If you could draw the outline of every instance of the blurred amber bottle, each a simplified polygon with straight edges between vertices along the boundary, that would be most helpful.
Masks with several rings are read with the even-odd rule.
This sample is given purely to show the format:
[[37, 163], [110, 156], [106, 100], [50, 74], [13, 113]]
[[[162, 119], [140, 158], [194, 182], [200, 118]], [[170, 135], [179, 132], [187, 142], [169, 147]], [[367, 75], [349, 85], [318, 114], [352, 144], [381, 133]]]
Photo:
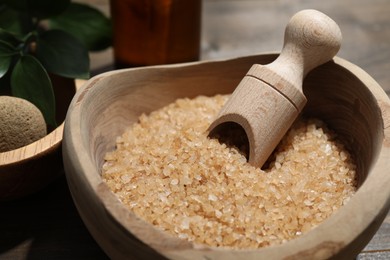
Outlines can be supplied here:
[[198, 60], [200, 53], [201, 15], [201, 4], [202, 0], [110, 0], [111, 13], [113, 25], [114, 39], [113, 38], [114, 57], [117, 68], [185, 62]]

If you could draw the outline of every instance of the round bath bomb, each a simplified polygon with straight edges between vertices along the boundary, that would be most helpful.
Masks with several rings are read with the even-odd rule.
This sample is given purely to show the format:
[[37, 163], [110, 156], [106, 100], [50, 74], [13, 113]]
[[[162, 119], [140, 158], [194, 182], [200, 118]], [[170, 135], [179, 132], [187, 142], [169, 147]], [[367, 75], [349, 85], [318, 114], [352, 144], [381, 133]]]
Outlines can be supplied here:
[[30, 102], [20, 98], [5, 96], [0, 96], [0, 152], [6, 152], [29, 144], [47, 135], [46, 124], [42, 114], [38, 108]]

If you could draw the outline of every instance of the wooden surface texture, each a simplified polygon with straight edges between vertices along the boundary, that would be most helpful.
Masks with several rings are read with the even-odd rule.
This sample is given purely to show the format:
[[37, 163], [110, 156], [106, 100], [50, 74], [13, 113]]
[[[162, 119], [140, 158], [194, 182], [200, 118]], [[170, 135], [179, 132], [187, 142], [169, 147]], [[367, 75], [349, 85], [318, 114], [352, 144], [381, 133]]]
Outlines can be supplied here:
[[[366, 71], [390, 94], [390, 0], [331, 0], [327, 1], [305, 0], [203, 0], [201, 55], [202, 60], [231, 58], [264, 52], [281, 50], [284, 28], [291, 16], [297, 11], [308, 8], [314, 8], [325, 13], [338, 23], [343, 34], [342, 46], [338, 55], [356, 64]], [[0, 202], [0, 259], [108, 259], [90, 235], [78, 214], [70, 196], [64, 175], [44, 190], [30, 197], [15, 202]], [[358, 259], [390, 259], [390, 215], [388, 214], [380, 229], [358, 257]], [[112, 50], [92, 54], [92, 69], [97, 73], [112, 68]], [[108, 0], [82, 0], [96, 6], [108, 13]]]

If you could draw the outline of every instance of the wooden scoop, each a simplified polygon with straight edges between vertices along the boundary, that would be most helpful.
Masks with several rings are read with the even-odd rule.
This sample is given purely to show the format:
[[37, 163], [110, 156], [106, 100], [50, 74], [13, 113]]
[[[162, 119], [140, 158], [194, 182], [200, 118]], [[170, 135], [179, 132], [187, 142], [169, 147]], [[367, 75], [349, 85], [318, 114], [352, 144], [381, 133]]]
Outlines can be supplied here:
[[[230, 128], [238, 126], [244, 130], [249, 144], [249, 163], [256, 167], [262, 167], [268, 158], [304, 107], [307, 101], [302, 91], [302, 83], [305, 76], [314, 68], [332, 59], [340, 48], [342, 38], [340, 29], [334, 21], [324, 14], [315, 10], [303, 10], [294, 15], [287, 25], [284, 38], [284, 45], [281, 53], [275, 61], [266, 65], [254, 64], [239, 84], [225, 105], [218, 114], [217, 119], [209, 126], [210, 136], [220, 136]], [[245, 139], [245, 135], [240, 137]]]

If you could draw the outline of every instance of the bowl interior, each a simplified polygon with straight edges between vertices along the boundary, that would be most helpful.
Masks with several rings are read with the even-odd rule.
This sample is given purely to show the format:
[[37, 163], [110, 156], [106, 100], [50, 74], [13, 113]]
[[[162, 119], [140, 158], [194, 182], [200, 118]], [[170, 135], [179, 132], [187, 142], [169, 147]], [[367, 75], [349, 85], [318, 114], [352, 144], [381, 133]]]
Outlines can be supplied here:
[[[99, 173], [104, 160], [105, 153], [114, 149], [115, 138], [133, 123], [137, 121], [142, 112], [147, 114], [181, 97], [194, 97], [198, 95], [205, 95], [209, 96], [217, 94], [231, 93], [245, 74], [253, 61], [245, 59], [241, 65], [232, 67], [226, 66], [222, 69], [213, 68], [219, 64], [203, 64], [202, 68], [198, 70], [189, 67], [139, 70], [137, 73], [120, 72], [120, 76], [112, 77], [108, 76], [98, 81], [95, 85], [112, 87], [104, 88], [102, 94], [99, 87], [89, 89], [89, 94], [92, 98], [85, 100], [81, 115], [88, 115], [81, 122], [81, 127], [87, 130], [83, 139], [93, 162]], [[305, 79], [303, 89], [308, 101], [303, 113], [304, 115], [317, 117], [325, 121], [338, 135], [346, 144], [356, 161], [358, 169], [358, 182], [360, 186], [366, 178], [381, 148], [383, 137], [383, 124], [380, 110], [375, 98], [367, 87], [359, 78], [346, 68], [334, 62], [329, 62], [312, 71]], [[265, 64], [270, 62], [276, 57], [272, 55], [264, 55], [256, 62]], [[95, 96], [94, 91], [98, 92]]]
[[[70, 189], [80, 213], [91, 233], [108, 253], [114, 257], [124, 256], [132, 250], [126, 243], [134, 243], [136, 247], [149, 252], [139, 241], [160, 252], [168, 248], [168, 256], [179, 242], [170, 242], [157, 231], [148, 232], [152, 229], [149, 225], [145, 233], [145, 224], [129, 213], [102, 181], [100, 176], [105, 154], [115, 148], [115, 141], [143, 112], [147, 114], [172, 102], [178, 98], [231, 93], [252, 65], [256, 63], [265, 64], [272, 62], [277, 56], [276, 54], [264, 54], [230, 60], [129, 69], [105, 73], [93, 78], [77, 94], [72, 102], [65, 126], [65, 165]], [[370, 238], [364, 231], [369, 228], [370, 236], [374, 234], [388, 206], [388, 193], [377, 196], [374, 207], [369, 205], [367, 197], [378, 185], [378, 176], [386, 178], [382, 170], [388, 167], [383, 158], [389, 154], [387, 147], [382, 147], [384, 142], [384, 123], [382, 109], [378, 102], [378, 96], [385, 95], [378, 85], [357, 67], [339, 58], [335, 59], [313, 70], [305, 79], [303, 89], [308, 101], [303, 113], [307, 116], [315, 116], [325, 121], [343, 140], [354, 157], [357, 164], [359, 191], [354, 197], [357, 205], [345, 205], [346, 209], [321, 226], [319, 236], [309, 232], [306, 238], [300, 238], [283, 245], [276, 250], [266, 248], [261, 251], [271, 257], [286, 256], [295, 251], [314, 249], [322, 242], [326, 254], [333, 255], [359, 236], [364, 236], [357, 245], [350, 246], [349, 256], [359, 252]], [[121, 245], [112, 244], [112, 236], [121, 237]], [[199, 254], [200, 259], [204, 253], [192, 250], [190, 254]], [[253, 258], [257, 260], [257, 253], [249, 252]], [[185, 245], [183, 251], [193, 245]], [[307, 252], [314, 255], [318, 250]], [[374, 220], [376, 213], [381, 217]], [[331, 239], [337, 242], [329, 245]], [[386, 155], [380, 151], [386, 149]]]
[[381, 149], [383, 138], [383, 122], [381, 112], [375, 97], [367, 86], [359, 78], [346, 68], [334, 63], [330, 62], [311, 72], [305, 80], [303, 86], [304, 92], [308, 99], [308, 102], [303, 112], [306, 116], [313, 116], [323, 120], [334, 130], [353, 156], [357, 165], [358, 185], [362, 185], [375, 161]]

